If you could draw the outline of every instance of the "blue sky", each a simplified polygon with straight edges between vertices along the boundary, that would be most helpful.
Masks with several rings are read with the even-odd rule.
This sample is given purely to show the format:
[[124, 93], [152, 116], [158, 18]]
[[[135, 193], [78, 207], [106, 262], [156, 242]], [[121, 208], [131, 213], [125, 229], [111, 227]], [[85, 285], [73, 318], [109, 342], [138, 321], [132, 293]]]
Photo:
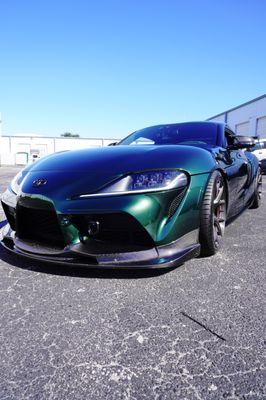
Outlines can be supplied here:
[[201, 120], [265, 93], [266, 71], [266, 0], [188, 0], [184, 1], [164, 0], [107, 0], [90, 1], [46, 0], [40, 1], [14, 0], [1, 2], [0, 45], [0, 110], [3, 122], [2, 134], [13, 134], [32, 133], [57, 136], [67, 130], [85, 136], [121, 137], [137, 129], [154, 124], [192, 120]]

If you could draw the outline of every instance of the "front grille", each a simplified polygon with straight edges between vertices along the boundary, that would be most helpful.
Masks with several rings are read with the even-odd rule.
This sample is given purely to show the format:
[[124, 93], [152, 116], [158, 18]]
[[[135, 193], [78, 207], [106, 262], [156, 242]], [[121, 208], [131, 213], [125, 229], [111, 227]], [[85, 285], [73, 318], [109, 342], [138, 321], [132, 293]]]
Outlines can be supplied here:
[[88, 236], [88, 223], [91, 221], [99, 221], [99, 233], [89, 240], [88, 245], [92, 250], [94, 246], [96, 252], [116, 253], [130, 251], [135, 251], [154, 247], [154, 242], [148, 233], [136, 219], [127, 213], [111, 213], [109, 214], [73, 215], [71, 219], [73, 224], [74, 224], [83, 236]]
[[31, 240], [37, 243], [42, 243], [42, 244], [58, 246], [62, 248], [65, 246], [64, 238], [59, 225], [56, 213], [54, 210], [50, 209], [47, 210], [43, 209], [30, 208], [19, 205], [17, 207], [17, 218], [16, 223], [17, 231], [17, 235], [20, 239], [24, 239]]
[[2, 202], [2, 206], [8, 222], [12, 230], [16, 230], [16, 214], [15, 209], [9, 206]]

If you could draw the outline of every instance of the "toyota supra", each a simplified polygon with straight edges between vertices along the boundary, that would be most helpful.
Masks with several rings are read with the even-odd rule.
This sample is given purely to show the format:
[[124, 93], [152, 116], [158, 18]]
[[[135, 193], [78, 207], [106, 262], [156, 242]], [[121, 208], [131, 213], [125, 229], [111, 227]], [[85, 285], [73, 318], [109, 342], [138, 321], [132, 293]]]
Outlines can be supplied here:
[[99, 268], [163, 268], [176, 266], [193, 257], [214, 255], [220, 248], [227, 223], [247, 208], [256, 208], [260, 206], [262, 181], [259, 161], [250, 150], [255, 145], [255, 138], [247, 136], [237, 136], [226, 124], [215, 122], [189, 122], [153, 126], [138, 130], [119, 142], [107, 147], [60, 152], [41, 158], [18, 173], [2, 196], [1, 201], [7, 222], [1, 230], [0, 237], [1, 244], [10, 251], [20, 256], [52, 263]]

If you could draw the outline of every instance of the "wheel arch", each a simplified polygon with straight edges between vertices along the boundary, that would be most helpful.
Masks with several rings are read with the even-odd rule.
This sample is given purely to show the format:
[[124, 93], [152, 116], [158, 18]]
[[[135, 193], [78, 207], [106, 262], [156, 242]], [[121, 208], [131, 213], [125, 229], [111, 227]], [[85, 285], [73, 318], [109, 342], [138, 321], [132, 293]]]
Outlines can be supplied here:
[[206, 183], [206, 185], [203, 191], [203, 197], [206, 190], [211, 177], [214, 172], [216, 171], [220, 172], [223, 178], [225, 183], [226, 195], [226, 210], [227, 212], [229, 207], [230, 201], [230, 195], [229, 191], [228, 178], [226, 173], [223, 169], [218, 167], [219, 168], [215, 168], [211, 171], [210, 171], [208, 179]]
[[226, 192], [226, 212], [228, 212], [229, 203], [230, 199], [229, 196], [230, 198], [229, 191], [228, 180], [226, 172], [221, 168], [217, 168], [216, 170], [220, 172], [224, 180]]
[[[226, 173], [220, 168], [214, 168], [209, 174], [206, 184], [201, 207], [200, 219], [199, 240], [201, 247], [201, 255], [213, 255], [219, 249], [222, 237], [224, 235], [224, 231], [226, 219], [228, 199], [228, 189]], [[213, 203], [217, 195], [217, 189], [221, 194], [217, 203]], [[223, 179], [222, 187], [225, 189], [220, 192], [219, 188], [220, 188], [221, 182], [220, 175]], [[220, 207], [220, 203], [224, 205], [222, 211], [216, 207]], [[217, 182], [219, 182], [218, 190], [217, 188]], [[226, 200], [221, 203], [220, 200]], [[222, 227], [221, 223], [225, 224]]]

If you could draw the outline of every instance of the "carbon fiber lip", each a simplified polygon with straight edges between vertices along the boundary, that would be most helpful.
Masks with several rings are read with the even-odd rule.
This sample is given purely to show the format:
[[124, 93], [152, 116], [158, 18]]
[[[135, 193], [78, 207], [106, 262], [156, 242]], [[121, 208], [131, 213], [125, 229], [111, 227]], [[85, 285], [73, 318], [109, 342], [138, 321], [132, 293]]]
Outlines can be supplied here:
[[[146, 259], [141, 261], [138, 258], [138, 252], [132, 253], [122, 253], [114, 255], [102, 255], [99, 257], [93, 257], [68, 248], [60, 253], [36, 253], [30, 252], [30, 247], [22, 248], [18, 247], [16, 240], [14, 236], [14, 232], [8, 229], [8, 225], [0, 229], [0, 243], [5, 249], [19, 256], [26, 258], [43, 262], [56, 264], [90, 268], [130, 269], [148, 269], [152, 268], [157, 269], [169, 268], [177, 266], [190, 259], [199, 255], [200, 249], [200, 244], [195, 244], [181, 249], [175, 250], [173, 244], [156, 249], [147, 250], [148, 253]], [[118, 259], [121, 254], [122, 258]], [[156, 253], [158, 257], [154, 257]], [[110, 257], [110, 256], [112, 256], [112, 263]]]

